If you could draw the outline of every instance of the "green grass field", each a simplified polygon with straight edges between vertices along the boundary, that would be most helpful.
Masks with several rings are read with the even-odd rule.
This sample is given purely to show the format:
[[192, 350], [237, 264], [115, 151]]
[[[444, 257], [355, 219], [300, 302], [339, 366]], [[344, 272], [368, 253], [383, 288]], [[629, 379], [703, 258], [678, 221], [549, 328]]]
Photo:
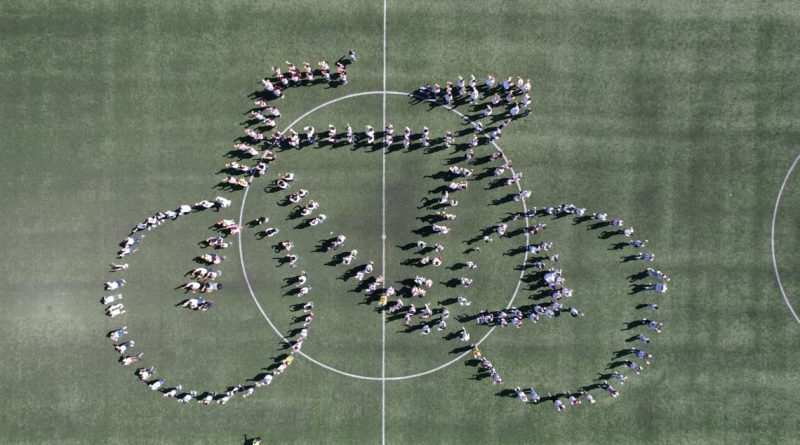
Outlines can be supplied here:
[[[799, 443], [800, 327], [782, 299], [773, 268], [770, 228], [778, 191], [799, 151], [800, 131], [799, 37], [800, 11], [792, 2], [707, 2], [386, 1], [386, 79], [383, 70], [384, 2], [351, 0], [338, 2], [5, 2], [0, 5], [0, 207], [6, 223], [0, 278], [0, 444], [190, 443], [238, 444], [258, 435], [267, 443], [433, 443]], [[423, 237], [446, 245], [441, 268], [404, 266], [417, 250], [400, 248], [417, 241], [429, 210], [418, 207], [447, 181], [435, 174], [462, 163], [463, 147], [390, 152], [345, 146], [281, 150], [270, 171], [250, 186], [242, 222], [267, 214], [280, 235], [260, 240], [249, 227], [239, 236], [247, 274], [258, 302], [283, 336], [293, 334], [300, 311], [285, 279], [307, 270], [317, 317], [302, 352], [329, 366], [373, 380], [343, 376], [300, 357], [269, 386], [225, 406], [182, 405], [146, 388], [119, 359], [105, 333], [126, 324], [144, 365], [156, 367], [169, 386], [218, 391], [261, 375], [287, 351], [253, 302], [242, 273], [237, 242], [227, 250], [216, 308], [204, 313], [173, 307], [187, 296], [175, 289], [205, 250], [197, 245], [220, 218], [238, 219], [244, 193], [215, 188], [234, 140], [241, 136], [254, 93], [272, 64], [338, 59], [353, 47], [361, 58], [348, 67], [349, 86], [292, 88], [278, 101], [280, 129], [319, 104], [354, 93], [383, 89], [408, 92], [424, 84], [489, 74], [532, 77], [533, 114], [509, 124], [498, 142], [533, 194], [527, 205], [541, 208], [566, 202], [624, 219], [656, 255], [656, 262], [621, 261], [633, 248], [613, 249], [624, 237], [600, 238], [605, 229], [568, 218], [539, 217], [550, 227], [531, 242], [552, 241], [577, 307], [586, 314], [497, 329], [480, 346], [504, 377], [502, 388], [478, 378], [470, 355], [426, 376], [382, 382], [373, 378], [419, 374], [458, 358], [465, 344], [445, 337], [465, 325], [476, 341], [489, 330], [457, 317], [507, 306], [520, 276], [524, 235], [464, 243], [522, 208], [517, 202], [493, 205], [516, 188], [490, 188], [493, 178], [480, 175], [496, 163], [478, 163], [468, 191], [458, 193], [451, 235]], [[424, 336], [379, 311], [352, 279], [342, 280], [347, 267], [326, 265], [333, 255], [312, 250], [339, 232], [347, 235], [346, 249], [359, 249], [356, 266], [372, 260], [391, 286], [420, 273], [437, 281], [423, 300], [437, 306], [463, 292], [475, 302], [468, 308], [452, 304], [448, 330]], [[626, 325], [648, 315], [666, 325], [646, 348], [655, 358], [612, 399], [600, 389], [590, 391], [599, 402], [557, 412], [551, 402], [525, 406], [507, 394], [516, 385], [536, 387], [542, 397], [600, 383], [629, 337], [647, 330]], [[800, 309], [800, 238], [800, 175], [789, 175], [775, 224], [775, 257], [788, 300]], [[188, 215], [147, 233], [140, 252], [126, 258], [130, 271], [107, 273], [122, 237], [149, 214], [221, 195], [234, 200], [231, 208]], [[433, 136], [468, 128], [454, 113], [400, 96], [386, 97], [385, 118], [398, 129], [430, 127]], [[384, 103], [380, 94], [339, 101], [307, 117], [297, 126], [382, 127]], [[329, 218], [322, 226], [297, 229], [281, 192], [265, 192], [278, 173], [290, 170]], [[103, 282], [124, 276], [126, 314], [112, 320], [102, 314]], [[632, 286], [653, 280], [631, 278], [650, 265], [670, 275], [669, 293], [632, 292]], [[299, 268], [277, 267], [275, 243], [291, 238], [301, 259]], [[526, 308], [543, 302], [528, 269], [513, 305]], [[382, 264], [382, 192], [385, 179], [386, 262]], [[444, 284], [464, 274], [476, 279], [470, 290]], [[476, 271], [447, 269], [468, 259], [479, 263]], [[635, 305], [654, 301], [661, 306], [655, 314]], [[479, 244], [481, 253], [463, 253]], [[492, 151], [481, 146], [478, 159]]]

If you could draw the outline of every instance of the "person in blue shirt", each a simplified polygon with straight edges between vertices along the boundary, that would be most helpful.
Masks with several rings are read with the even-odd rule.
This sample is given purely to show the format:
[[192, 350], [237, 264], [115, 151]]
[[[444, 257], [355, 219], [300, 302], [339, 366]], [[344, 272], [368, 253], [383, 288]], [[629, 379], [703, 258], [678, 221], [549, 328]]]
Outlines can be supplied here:
[[532, 403], [536, 404], [540, 401], [540, 397], [533, 387], [530, 387], [529, 391], [530, 395], [530, 399]]

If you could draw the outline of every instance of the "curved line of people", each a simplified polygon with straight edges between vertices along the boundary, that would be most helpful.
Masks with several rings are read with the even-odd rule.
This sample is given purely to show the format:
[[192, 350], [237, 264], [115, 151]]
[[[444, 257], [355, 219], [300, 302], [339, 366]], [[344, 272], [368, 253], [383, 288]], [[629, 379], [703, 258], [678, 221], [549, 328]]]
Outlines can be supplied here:
[[[564, 307], [559, 302], [562, 297], [567, 298], [572, 297], [572, 291], [564, 286], [561, 270], [550, 267], [540, 280], [550, 288], [552, 301], [547, 309], [537, 304], [529, 312], [514, 308], [492, 312], [483, 311], [475, 318], [478, 324], [498, 325], [505, 326], [509, 317], [513, 326], [520, 327], [526, 315], [534, 323], [538, 322], [540, 313], [549, 318], [556, 316]], [[600, 388], [613, 398], [619, 397], [620, 391], [609, 382], [608, 377], [621, 386], [629, 382], [629, 376], [615, 370], [600, 383], [582, 387], [574, 393], [570, 391], [554, 394], [548, 393], [546, 398], [542, 398], [532, 386], [526, 390], [516, 386], [511, 394], [525, 404], [537, 404], [544, 400], [551, 400], [558, 411], [564, 410], [566, 406], [578, 406], [584, 400], [590, 404], [597, 402], [590, 392], [594, 388]], [[642, 361], [638, 363], [631, 359], [626, 359], [615, 363], [626, 366], [633, 374], [640, 375], [644, 363], [649, 365], [653, 356], [639, 346], [622, 351], [622, 356], [629, 354]], [[646, 284], [644, 289], [663, 293], [667, 292], [667, 283], [670, 279], [664, 272], [648, 267], [641, 275], [653, 278], [658, 282]], [[473, 358], [479, 360], [478, 365], [483, 372], [488, 372], [493, 384], [503, 384], [502, 378], [493, 364], [481, 354], [480, 350], [476, 345], [472, 345]], [[634, 232], [632, 227], [625, 228], [622, 220], [609, 220], [605, 212], [598, 212], [587, 218], [600, 221], [596, 227], [610, 226], [620, 228], [617, 233], [631, 239]], [[580, 220], [584, 218], [585, 210], [570, 204], [563, 204], [557, 207], [548, 207], [542, 210], [543, 215], [559, 216], [574, 215]], [[640, 321], [632, 323], [658, 333], [662, 332], [664, 324], [645, 316]], [[638, 248], [646, 247], [649, 240], [630, 239], [623, 245]], [[636, 340], [645, 345], [650, 344], [650, 336], [640, 333], [628, 340]], [[573, 317], [583, 316], [583, 313], [571, 306], [567, 309]], [[636, 258], [653, 262], [654, 254], [640, 254]], [[636, 307], [645, 307], [653, 311], [658, 311], [657, 303], [647, 303]], [[541, 223], [529, 229], [529, 233], [535, 233], [547, 227]], [[546, 268], [541, 260], [533, 262], [534, 268], [542, 270]], [[536, 245], [542, 247], [544, 243]]]

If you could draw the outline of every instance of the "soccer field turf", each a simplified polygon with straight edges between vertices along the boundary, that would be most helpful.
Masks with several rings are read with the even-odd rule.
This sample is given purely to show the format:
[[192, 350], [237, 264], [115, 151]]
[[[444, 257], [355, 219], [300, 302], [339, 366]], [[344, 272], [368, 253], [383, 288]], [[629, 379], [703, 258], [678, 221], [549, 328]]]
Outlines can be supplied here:
[[[720, 2], [364, 1], [334, 2], [6, 2], [0, 5], [0, 135], [0, 203], [7, 226], [0, 259], [1, 443], [240, 443], [259, 435], [268, 443], [799, 443], [800, 325], [789, 306], [800, 307], [799, 246], [800, 176], [790, 168], [798, 155], [800, 89], [797, 84], [800, 11], [793, 3]], [[657, 256], [653, 263], [623, 260], [638, 251], [593, 222], [543, 216], [531, 220], [549, 225], [530, 242], [553, 241], [580, 316], [496, 329], [480, 346], [504, 377], [501, 387], [480, 376], [465, 344], [451, 337], [464, 325], [476, 341], [490, 331], [469, 318], [481, 311], [548, 303], [529, 260], [522, 272], [524, 235], [481, 240], [482, 232], [523, 209], [519, 202], [495, 203], [518, 189], [492, 186], [488, 146], [480, 147], [469, 190], [452, 194], [460, 201], [447, 237], [426, 234], [432, 212], [421, 205], [450, 182], [439, 173], [462, 162], [470, 127], [453, 112], [399, 95], [368, 94], [332, 102], [296, 124], [317, 128], [394, 124], [396, 141], [408, 125], [417, 133], [426, 125], [437, 139], [447, 130], [461, 132], [454, 148], [376, 150], [362, 145], [279, 150], [273, 167], [244, 193], [216, 188], [234, 141], [242, 135], [253, 98], [270, 66], [341, 58], [352, 47], [360, 59], [348, 67], [349, 85], [291, 88], [280, 101], [279, 130], [318, 105], [360, 92], [409, 92], [426, 83], [453, 81], [460, 75], [532, 78], [532, 114], [509, 124], [498, 143], [533, 193], [526, 205], [540, 208], [568, 203], [623, 219]], [[286, 279], [307, 270], [316, 317], [301, 356], [269, 386], [225, 406], [182, 405], [150, 390], [122, 365], [105, 333], [125, 324], [145, 366], [155, 366], [168, 387], [219, 391], [261, 376], [288, 352], [266, 319], [283, 335], [295, 335], [302, 313]], [[371, 260], [392, 286], [419, 273], [437, 281], [418, 304], [446, 305], [452, 313], [447, 330], [425, 336], [380, 311], [341, 266], [327, 265], [334, 253], [359, 249], [355, 267]], [[177, 289], [204, 250], [197, 243], [215, 233], [208, 228], [221, 218], [241, 219], [242, 223], [267, 214], [271, 222], [231, 237], [214, 309], [203, 314], [174, 306], [187, 296]], [[113, 255], [131, 227], [153, 213], [217, 196], [233, 200], [231, 208], [186, 215], [146, 234], [139, 253], [118, 261]], [[292, 170], [298, 177], [290, 192], [306, 187], [330, 220], [317, 227], [293, 228], [301, 222], [280, 201], [288, 193], [268, 191], [279, 173]], [[522, 405], [510, 389], [533, 385], [543, 397], [589, 386], [598, 403], [556, 411], [551, 402]], [[654, 358], [638, 377], [619, 364], [636, 333], [648, 333]], [[102, 311], [103, 282], [123, 276], [129, 283], [122, 291], [127, 313], [111, 321]], [[444, 244], [444, 266], [419, 268], [404, 262], [420, 256], [412, 245], [420, 238]], [[649, 265], [671, 276], [668, 293], [633, 292], [652, 280], [638, 275]], [[615, 370], [631, 376], [615, 400], [596, 387]], [[292, 238], [300, 267], [277, 266], [276, 243]], [[313, 250], [339, 232], [348, 236], [344, 249], [333, 253]], [[660, 335], [629, 323], [651, 316], [666, 326]], [[266, 225], [282, 229], [274, 239], [255, 236]], [[109, 262], [129, 262], [129, 271], [107, 273]], [[468, 290], [448, 281], [463, 276], [476, 279]], [[470, 295], [472, 307], [451, 304], [458, 293]], [[479, 264], [474, 272], [456, 265], [470, 260]], [[471, 116], [478, 111], [461, 103], [456, 109]], [[658, 301], [656, 313], [636, 305]]]

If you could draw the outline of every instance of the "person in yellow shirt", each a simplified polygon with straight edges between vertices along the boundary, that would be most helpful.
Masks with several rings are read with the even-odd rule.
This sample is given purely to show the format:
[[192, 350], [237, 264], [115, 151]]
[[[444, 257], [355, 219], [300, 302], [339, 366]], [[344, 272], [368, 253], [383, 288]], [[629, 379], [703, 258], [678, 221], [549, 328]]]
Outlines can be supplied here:
[[475, 359], [477, 359], [481, 358], [481, 352], [477, 345], [472, 345], [472, 354]]
[[380, 307], [384, 307], [387, 305], [388, 301], [388, 296], [384, 294], [383, 294], [379, 297], [378, 306]]
[[282, 360], [282, 363], [288, 366], [289, 365], [293, 362], [295, 357], [292, 355], [290, 355], [288, 356]]

